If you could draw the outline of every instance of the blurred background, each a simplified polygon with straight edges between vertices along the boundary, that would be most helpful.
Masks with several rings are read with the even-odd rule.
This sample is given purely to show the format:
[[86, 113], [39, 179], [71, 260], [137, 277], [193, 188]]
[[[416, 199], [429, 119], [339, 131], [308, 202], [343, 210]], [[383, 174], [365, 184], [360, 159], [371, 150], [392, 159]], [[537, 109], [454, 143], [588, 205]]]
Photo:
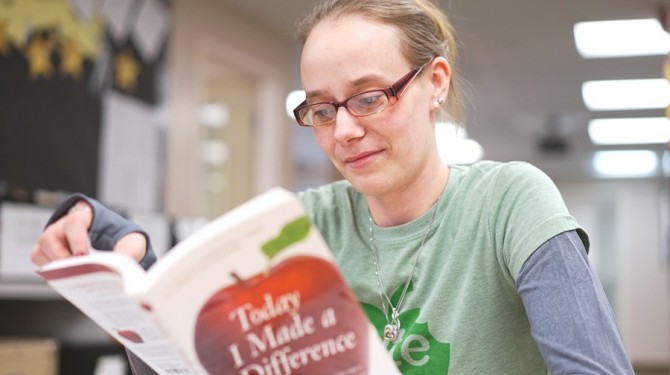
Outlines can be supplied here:
[[[294, 26], [314, 3], [310, 0], [0, 0], [0, 368], [19, 352], [34, 357], [21, 363], [40, 374], [124, 373], [122, 349], [36, 278], [27, 255], [55, 204], [69, 192], [84, 192], [143, 225], [151, 233], [155, 248], [162, 253], [207, 221], [276, 184], [296, 191], [340, 178], [313, 140], [311, 130], [298, 127], [287, 110], [302, 101], [299, 68], [300, 49], [294, 39]], [[440, 0], [438, 4], [450, 14], [460, 41], [460, 59], [454, 68], [464, 79], [465, 129], [454, 130], [453, 124], [439, 123], [439, 149], [447, 163], [470, 163], [480, 159], [529, 161], [544, 170], [557, 184], [569, 208], [591, 236], [591, 261], [597, 270], [616, 315], [624, 342], [638, 374], [670, 374], [670, 122], [667, 110], [670, 103], [669, 27], [670, 3], [666, 0], [586, 0], [582, 1], [510, 0], [487, 2]]]

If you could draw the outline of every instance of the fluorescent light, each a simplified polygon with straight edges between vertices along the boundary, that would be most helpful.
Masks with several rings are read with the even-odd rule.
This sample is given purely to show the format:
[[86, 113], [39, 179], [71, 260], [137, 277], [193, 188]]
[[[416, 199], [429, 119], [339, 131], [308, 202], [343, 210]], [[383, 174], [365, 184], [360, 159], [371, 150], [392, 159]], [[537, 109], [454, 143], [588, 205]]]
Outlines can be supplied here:
[[209, 164], [213, 166], [220, 166], [224, 164], [228, 159], [230, 152], [229, 148], [227, 144], [219, 140], [213, 140], [211, 139], [202, 141], [200, 148], [200, 157], [202, 161]]
[[450, 164], [472, 164], [482, 159], [484, 154], [484, 150], [478, 142], [472, 139], [467, 138], [467, 133], [463, 127], [447, 122], [438, 122], [436, 125], [436, 134], [438, 153], [443, 162]]
[[595, 153], [593, 157], [593, 166], [597, 174], [601, 177], [616, 177], [620, 178], [649, 177], [654, 175], [658, 166], [658, 157], [655, 152], [648, 150], [623, 150], [621, 151], [599, 151]]
[[585, 58], [596, 58], [653, 55], [664, 55], [670, 53], [670, 36], [662, 27], [658, 20], [652, 18], [650, 19], [616, 20], [608, 21], [581, 22], [574, 25], [573, 30], [576, 47], [581, 56]]
[[305, 91], [301, 90], [294, 90], [289, 93], [285, 101], [285, 107], [287, 115], [292, 119], [295, 120], [295, 116], [294, 115], [293, 110], [304, 101], [306, 96]]
[[450, 122], [437, 121], [436, 126], [436, 137], [439, 143], [441, 141], [450, 142], [459, 139], [467, 139], [467, 132], [465, 128]]
[[670, 141], [670, 119], [663, 117], [657, 118], [627, 118], [605, 119], [595, 119], [590, 121], [588, 128], [589, 135], [593, 143], [597, 145], [647, 144], [658, 144]]
[[201, 125], [213, 128], [220, 128], [226, 125], [230, 118], [230, 112], [227, 106], [223, 103], [211, 102], [213, 103], [204, 103], [199, 106], [197, 110], [197, 118]]
[[478, 142], [472, 139], [462, 139], [446, 144], [439, 145], [438, 153], [442, 161], [448, 164], [472, 164], [482, 159], [484, 154], [483, 148], [481, 146]]
[[595, 81], [587, 81], [582, 84], [582, 94], [584, 102], [588, 109], [595, 111], [602, 110], [621, 110], [665, 108], [670, 104], [670, 83], [664, 79], [640, 79], [638, 80], [617, 80]]

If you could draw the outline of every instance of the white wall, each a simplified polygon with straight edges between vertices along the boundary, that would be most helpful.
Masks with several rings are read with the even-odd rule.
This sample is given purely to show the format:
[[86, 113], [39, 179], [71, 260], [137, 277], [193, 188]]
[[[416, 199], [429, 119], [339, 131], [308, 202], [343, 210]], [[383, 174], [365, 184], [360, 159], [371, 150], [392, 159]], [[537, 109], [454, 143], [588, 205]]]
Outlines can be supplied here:
[[670, 364], [670, 266], [661, 255], [660, 209], [670, 209], [670, 207], [660, 207], [661, 181], [656, 179], [611, 181], [605, 180], [577, 183], [561, 183], [557, 184], [571, 212], [590, 234], [592, 245], [590, 257], [602, 280], [614, 309], [625, 345], [634, 364], [649, 366]]
[[285, 112], [284, 105], [286, 96], [293, 86], [293, 78], [290, 73], [295, 70], [295, 42], [290, 38], [278, 35], [257, 22], [252, 21], [219, 0], [189, 0], [173, 2], [175, 16], [170, 46], [168, 83], [166, 88], [168, 115], [167, 174], [165, 207], [169, 214], [180, 216], [199, 215], [198, 208], [203, 206], [202, 171], [198, 156], [202, 132], [196, 121], [196, 110], [205, 98], [207, 87], [207, 71], [213, 66], [223, 66], [233, 74], [238, 74], [255, 83], [256, 112], [254, 118], [254, 164], [252, 170], [254, 183], [250, 196], [276, 185], [287, 185], [291, 180], [288, 145], [290, 140], [290, 121]]

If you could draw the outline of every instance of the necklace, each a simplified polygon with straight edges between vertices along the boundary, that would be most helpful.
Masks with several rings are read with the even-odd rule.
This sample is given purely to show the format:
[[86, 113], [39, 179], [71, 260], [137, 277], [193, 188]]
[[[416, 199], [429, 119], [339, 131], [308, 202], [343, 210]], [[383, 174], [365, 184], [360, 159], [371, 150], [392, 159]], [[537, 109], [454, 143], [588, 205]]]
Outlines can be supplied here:
[[[406, 293], [411, 282], [423, 250], [425, 242], [432, 226], [433, 220], [436, 214], [439, 197], [433, 207], [433, 211], [428, 225], [422, 239], [413, 264], [396, 306], [393, 305], [382, 283], [376, 247], [373, 234], [373, 220], [370, 213], [370, 224], [369, 228], [371, 249], [374, 257], [375, 275], [376, 273], [382, 307], [387, 323], [383, 332], [383, 340], [393, 342], [398, 339], [401, 324], [399, 319], [399, 315]], [[391, 317], [388, 316], [389, 306], [391, 310]]]

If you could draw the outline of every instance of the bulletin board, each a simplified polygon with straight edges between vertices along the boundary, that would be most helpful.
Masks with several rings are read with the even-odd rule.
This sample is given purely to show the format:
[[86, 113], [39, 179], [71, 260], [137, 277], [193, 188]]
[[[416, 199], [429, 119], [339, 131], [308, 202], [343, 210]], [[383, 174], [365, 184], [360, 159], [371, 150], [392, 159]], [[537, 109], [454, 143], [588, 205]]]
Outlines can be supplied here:
[[[171, 23], [170, 3], [166, 0], [21, 0], [17, 1], [0, 1], [0, 200], [32, 201], [36, 191], [82, 192], [91, 196], [101, 198], [102, 185], [110, 183], [103, 176], [111, 167], [113, 176], [123, 175], [117, 169], [127, 167], [115, 164], [115, 155], [136, 156], [139, 164], [156, 169], [160, 160], [161, 124], [155, 115], [162, 102], [162, 84], [165, 74], [164, 64]], [[160, 175], [143, 180], [145, 188], [153, 190], [147, 205], [155, 208], [158, 204]], [[115, 143], [110, 145], [104, 137], [110, 133], [116, 135]], [[108, 112], [113, 110], [126, 115], [113, 117]], [[131, 183], [140, 177], [130, 175], [125, 183]], [[104, 155], [105, 148], [114, 150]]]

